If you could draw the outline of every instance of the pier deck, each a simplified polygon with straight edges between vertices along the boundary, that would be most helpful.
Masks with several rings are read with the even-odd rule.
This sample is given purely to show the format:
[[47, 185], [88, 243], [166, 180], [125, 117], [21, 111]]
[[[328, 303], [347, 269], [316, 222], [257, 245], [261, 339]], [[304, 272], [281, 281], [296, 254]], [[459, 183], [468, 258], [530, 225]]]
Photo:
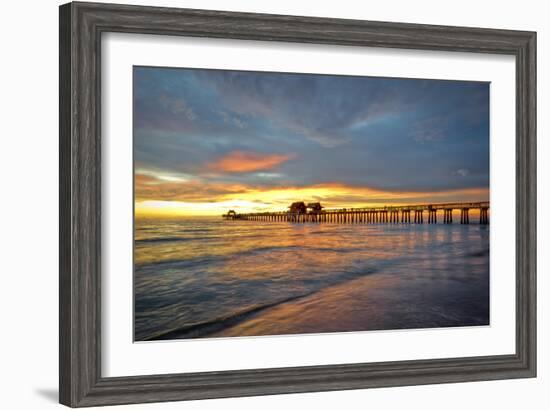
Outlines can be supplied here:
[[305, 204], [300, 211], [295, 211], [294, 203], [289, 211], [253, 213], [245, 213], [239, 214], [232, 210], [221, 216], [227, 220], [241, 220], [263, 222], [321, 223], [414, 223], [421, 224], [425, 221], [424, 216], [426, 216], [426, 223], [438, 223], [438, 216], [442, 214], [442, 222], [448, 224], [453, 223], [453, 211], [460, 211], [460, 224], [470, 224], [470, 218], [469, 211], [473, 209], [479, 210], [479, 224], [489, 224], [488, 212], [489, 208], [489, 202], [462, 202], [456, 203], [422, 204], [377, 207], [332, 209], [322, 208], [319, 203], [311, 210], [307, 211]]

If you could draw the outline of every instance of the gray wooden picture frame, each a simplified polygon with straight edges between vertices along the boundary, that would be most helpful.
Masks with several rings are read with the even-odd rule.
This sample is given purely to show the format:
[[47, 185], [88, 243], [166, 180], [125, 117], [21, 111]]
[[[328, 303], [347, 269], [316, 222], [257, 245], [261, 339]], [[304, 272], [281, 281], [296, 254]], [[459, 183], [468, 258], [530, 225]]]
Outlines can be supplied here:
[[[60, 272], [59, 280], [60, 302], [60, 403], [74, 407], [320, 391], [533, 377], [536, 373], [536, 33], [531, 32], [303, 17], [88, 3], [70, 3], [60, 7]], [[100, 93], [101, 35], [108, 32], [114, 32], [308, 43], [503, 54], [514, 55], [516, 62], [516, 227], [516, 354], [475, 357], [315, 366], [106, 378], [101, 376], [101, 280], [101, 98]]]

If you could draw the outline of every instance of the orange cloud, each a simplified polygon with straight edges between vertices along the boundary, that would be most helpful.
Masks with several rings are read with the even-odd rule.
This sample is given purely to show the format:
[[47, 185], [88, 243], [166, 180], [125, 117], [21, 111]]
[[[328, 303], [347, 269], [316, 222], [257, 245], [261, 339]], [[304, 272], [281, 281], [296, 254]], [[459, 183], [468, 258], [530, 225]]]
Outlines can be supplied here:
[[291, 155], [273, 154], [265, 154], [243, 151], [233, 151], [218, 160], [207, 165], [209, 170], [233, 173], [242, 173], [269, 170], [287, 161], [293, 157]]
[[198, 180], [194, 180], [182, 182], [168, 182], [151, 176], [135, 174], [135, 197], [137, 201], [151, 200], [162, 201], [176, 201], [203, 202], [216, 201], [229, 195], [233, 195], [246, 192], [249, 188], [243, 185], [235, 184], [211, 183]]

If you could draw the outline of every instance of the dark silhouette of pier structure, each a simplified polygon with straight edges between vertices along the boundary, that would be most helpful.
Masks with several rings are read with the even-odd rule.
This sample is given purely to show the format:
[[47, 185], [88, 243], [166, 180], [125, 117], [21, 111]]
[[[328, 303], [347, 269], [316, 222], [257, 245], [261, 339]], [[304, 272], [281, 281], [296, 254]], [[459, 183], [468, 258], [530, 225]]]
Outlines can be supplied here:
[[241, 220], [263, 222], [319, 223], [381, 224], [413, 223], [418, 224], [434, 224], [438, 223], [438, 217], [442, 215], [441, 223], [448, 224], [453, 224], [453, 211], [460, 211], [460, 224], [470, 224], [470, 210], [479, 210], [479, 224], [489, 224], [489, 202], [469, 202], [390, 206], [366, 208], [325, 208], [319, 203], [311, 203], [307, 205], [303, 202], [294, 202], [289, 207], [289, 211], [277, 212], [245, 213], [240, 214], [232, 210], [222, 216], [227, 220]]

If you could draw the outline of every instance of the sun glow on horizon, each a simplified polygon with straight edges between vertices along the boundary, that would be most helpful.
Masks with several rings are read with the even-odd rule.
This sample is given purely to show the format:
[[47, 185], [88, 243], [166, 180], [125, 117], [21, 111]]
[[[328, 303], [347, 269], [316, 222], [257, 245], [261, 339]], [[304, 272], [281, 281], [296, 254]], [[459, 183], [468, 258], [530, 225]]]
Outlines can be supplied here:
[[486, 201], [489, 197], [489, 190], [484, 188], [465, 189], [434, 192], [397, 192], [380, 190], [367, 187], [356, 187], [339, 184], [329, 184], [320, 186], [302, 187], [286, 187], [267, 189], [250, 188], [245, 191], [222, 195], [211, 200], [197, 201], [171, 200], [148, 198], [137, 198], [135, 204], [135, 217], [205, 216], [213, 216], [223, 214], [234, 209], [237, 213], [272, 212], [286, 211], [291, 203], [296, 201], [315, 202], [320, 202], [327, 208], [345, 208], [376, 207], [390, 205], [409, 205], [427, 203]]

